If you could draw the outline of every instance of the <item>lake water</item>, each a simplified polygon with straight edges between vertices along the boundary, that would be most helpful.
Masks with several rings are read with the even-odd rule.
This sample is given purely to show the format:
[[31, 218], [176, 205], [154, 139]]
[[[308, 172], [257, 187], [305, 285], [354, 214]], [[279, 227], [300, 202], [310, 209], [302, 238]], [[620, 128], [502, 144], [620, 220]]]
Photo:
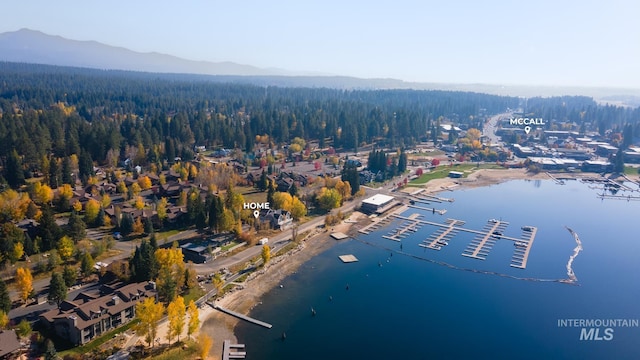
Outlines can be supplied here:
[[[377, 232], [357, 237], [376, 246], [353, 240], [343, 241], [305, 264], [279, 286], [264, 296], [262, 304], [255, 307], [250, 315], [274, 325], [271, 330], [245, 323], [237, 326], [238, 341], [246, 344], [247, 359], [536, 359], [544, 358], [607, 359], [640, 359], [640, 328], [616, 326], [605, 337], [606, 324], [581, 341], [582, 327], [559, 326], [560, 320], [640, 319], [640, 270], [639, 201], [601, 200], [597, 191], [575, 180], [561, 186], [549, 181], [512, 181], [495, 186], [441, 193], [440, 197], [453, 197], [456, 202], [422, 205], [447, 210], [445, 216], [423, 211], [423, 219], [442, 223], [448, 218], [465, 220], [464, 228], [481, 230], [491, 218], [509, 221], [504, 236], [520, 237], [522, 225], [535, 226], [539, 229], [525, 270], [509, 267], [514, 246], [511, 241], [499, 240], [484, 261], [460, 256], [474, 235], [460, 231], [440, 252], [417, 246], [438, 228], [426, 225], [402, 241], [402, 251], [419, 257], [445, 262], [460, 268], [483, 270], [519, 277], [538, 279], [567, 279], [566, 263], [577, 244], [565, 226], [572, 228], [581, 238], [583, 249], [572, 264], [579, 286], [553, 282], [529, 281], [454, 269], [398, 253], [401, 243], [382, 238], [401, 223], [396, 221]], [[353, 254], [360, 260], [356, 263], [342, 264], [337, 256], [343, 254]], [[403, 215], [421, 212], [410, 208]]]

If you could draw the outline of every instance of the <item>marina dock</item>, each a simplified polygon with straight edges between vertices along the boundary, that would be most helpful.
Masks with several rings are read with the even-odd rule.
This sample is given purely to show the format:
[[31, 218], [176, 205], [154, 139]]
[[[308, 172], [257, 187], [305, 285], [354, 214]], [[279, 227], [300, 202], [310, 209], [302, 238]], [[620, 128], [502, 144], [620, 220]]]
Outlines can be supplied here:
[[252, 318], [246, 315], [241, 314], [236, 312], [222, 307], [215, 304], [209, 303], [213, 308], [230, 315], [243, 320], [269, 329], [272, 328], [272, 325], [268, 323]]
[[448, 245], [448, 241], [457, 234], [459, 228], [456, 228], [457, 225], [462, 226], [466, 222], [459, 220], [451, 219], [447, 219], [448, 227], [441, 227], [419, 246], [424, 247], [430, 248], [436, 250], [440, 250], [444, 246]]
[[488, 221], [483, 230], [483, 234], [478, 234], [471, 242], [463, 252], [462, 255], [482, 260], [485, 260], [487, 255], [495, 244], [497, 240], [501, 238], [504, 230], [508, 226], [508, 222], [493, 219]]
[[223, 360], [238, 359], [246, 359], [246, 351], [239, 351], [244, 350], [245, 346], [244, 344], [231, 344], [231, 340], [224, 340], [223, 345], [223, 353], [222, 358]]
[[[514, 242], [515, 249], [510, 266], [523, 269], [526, 268], [529, 253], [537, 232], [537, 228], [530, 226], [523, 226], [521, 238], [517, 238], [503, 235], [504, 231], [509, 224], [508, 222], [494, 219], [488, 220], [486, 225], [480, 230], [463, 228], [465, 221], [454, 219], [449, 219], [443, 224], [412, 217], [406, 217], [396, 214], [392, 214], [393, 217], [425, 225], [435, 226], [440, 228], [426, 240], [422, 242], [419, 246], [435, 250], [441, 250], [457, 232], [464, 232], [473, 233], [477, 235], [469, 244], [462, 253], [463, 256], [469, 257], [481, 260], [485, 260], [492, 248], [498, 240], [508, 240]], [[385, 238], [398, 241], [391, 236], [386, 236]]]
[[537, 232], [537, 228], [529, 226], [530, 227], [523, 227], [522, 241], [514, 243], [515, 249], [512, 258], [511, 266], [516, 268], [525, 269], [527, 262], [529, 254], [531, 248]]
[[418, 214], [413, 214], [408, 217], [406, 221], [389, 234], [388, 235], [384, 235], [381, 237], [391, 240], [396, 241], [400, 241], [410, 233], [416, 232], [422, 226], [419, 222], [415, 221], [417, 219], [422, 215]]

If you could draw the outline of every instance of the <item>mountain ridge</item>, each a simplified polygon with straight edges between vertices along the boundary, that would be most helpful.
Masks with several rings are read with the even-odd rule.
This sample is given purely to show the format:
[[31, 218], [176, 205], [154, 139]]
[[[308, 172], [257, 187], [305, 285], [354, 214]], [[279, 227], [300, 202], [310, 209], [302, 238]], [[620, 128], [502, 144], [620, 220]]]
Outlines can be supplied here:
[[0, 61], [109, 70], [118, 70], [155, 73], [180, 74], [226, 77], [231, 81], [271, 86], [326, 87], [349, 89], [401, 89], [467, 91], [503, 95], [528, 97], [541, 96], [582, 95], [590, 96], [602, 102], [628, 106], [640, 106], [640, 89], [542, 86], [479, 84], [429, 83], [412, 82], [389, 78], [378, 78], [366, 79], [348, 76], [321, 74], [310, 72], [296, 72], [275, 68], [265, 69], [249, 65], [235, 63], [230, 61], [215, 62], [184, 59], [173, 55], [156, 52], [138, 52], [123, 47], [104, 44], [94, 40], [74, 40], [29, 29], [21, 29], [13, 32], [0, 33]]

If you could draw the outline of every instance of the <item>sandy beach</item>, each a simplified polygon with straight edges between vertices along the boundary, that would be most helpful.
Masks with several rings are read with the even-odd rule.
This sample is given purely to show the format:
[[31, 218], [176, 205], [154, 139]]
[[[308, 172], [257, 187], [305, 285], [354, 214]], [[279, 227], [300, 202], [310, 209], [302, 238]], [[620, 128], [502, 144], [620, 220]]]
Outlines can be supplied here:
[[[305, 262], [334, 245], [338, 242], [331, 238], [329, 232], [321, 232], [316, 234], [312, 234], [296, 249], [285, 255], [276, 257], [264, 268], [253, 274], [245, 283], [242, 289], [233, 291], [217, 301], [219, 305], [247, 315], [253, 307], [259, 302], [262, 295], [280, 284], [283, 279], [294, 272]], [[434, 179], [421, 187], [432, 193], [462, 188], [472, 188], [497, 184], [505, 181], [518, 179], [537, 180], [548, 180], [549, 176], [545, 173], [532, 174], [523, 169], [507, 169], [501, 170], [483, 169], [472, 173], [466, 178], [454, 179], [450, 178]], [[209, 308], [200, 317], [205, 319], [200, 330], [206, 332], [215, 340], [210, 355], [214, 359], [221, 359], [223, 341], [228, 339], [234, 342], [239, 342], [234, 333], [234, 329], [239, 320], [233, 317]], [[349, 219], [334, 227], [331, 231], [347, 233], [354, 232], [351, 226], [359, 220], [368, 220], [365, 215], [355, 211]], [[568, 177], [577, 178], [591, 176], [595, 174], [562, 174], [563, 179]], [[409, 187], [404, 190], [409, 192], [416, 191], [417, 187]]]

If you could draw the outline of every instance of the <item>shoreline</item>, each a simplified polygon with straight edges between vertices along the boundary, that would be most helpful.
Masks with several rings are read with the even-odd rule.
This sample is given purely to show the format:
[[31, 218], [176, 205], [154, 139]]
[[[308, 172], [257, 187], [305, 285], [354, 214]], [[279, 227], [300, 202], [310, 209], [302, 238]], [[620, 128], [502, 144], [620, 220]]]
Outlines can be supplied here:
[[[300, 266], [317, 255], [327, 250], [339, 242], [330, 236], [331, 232], [340, 232], [347, 233], [355, 221], [364, 215], [355, 211], [347, 220], [333, 227], [331, 231], [318, 231], [311, 234], [305, 239], [301, 241], [298, 247], [285, 254], [272, 258], [267, 266], [251, 274], [239, 289], [231, 291], [215, 302], [219, 305], [237, 312], [247, 314], [257, 305], [264, 294], [276, 287], [288, 276], [296, 272]], [[209, 355], [214, 359], [219, 359], [222, 352], [222, 344], [224, 340], [230, 340], [234, 343], [239, 343], [235, 333], [235, 327], [242, 320], [212, 309], [208, 314], [200, 329], [210, 335], [215, 340]]]
[[[333, 227], [331, 231], [324, 231], [313, 233], [305, 240], [301, 241], [300, 246], [286, 254], [274, 258], [268, 266], [252, 274], [243, 284], [242, 289], [232, 291], [216, 302], [222, 306], [247, 315], [260, 301], [262, 296], [277, 286], [288, 276], [296, 272], [299, 267], [312, 258], [330, 248], [339, 242], [330, 237], [330, 232], [338, 232], [349, 233], [353, 224], [362, 218], [367, 219], [365, 215], [355, 211], [348, 219]], [[431, 193], [489, 186], [512, 180], [550, 180], [546, 173], [530, 174], [524, 169], [481, 169], [472, 173], [466, 178], [455, 179], [451, 178], [434, 179], [423, 185], [406, 187], [403, 191], [410, 192], [422, 188]], [[241, 320], [212, 309], [210, 310], [199, 331], [204, 331], [215, 340], [210, 353], [213, 359], [219, 359], [222, 352], [222, 344], [224, 340], [230, 340], [235, 343], [239, 342], [235, 333], [235, 327]], [[576, 179], [592, 176], [594, 174], [572, 173], [566, 173], [561, 177]]]

